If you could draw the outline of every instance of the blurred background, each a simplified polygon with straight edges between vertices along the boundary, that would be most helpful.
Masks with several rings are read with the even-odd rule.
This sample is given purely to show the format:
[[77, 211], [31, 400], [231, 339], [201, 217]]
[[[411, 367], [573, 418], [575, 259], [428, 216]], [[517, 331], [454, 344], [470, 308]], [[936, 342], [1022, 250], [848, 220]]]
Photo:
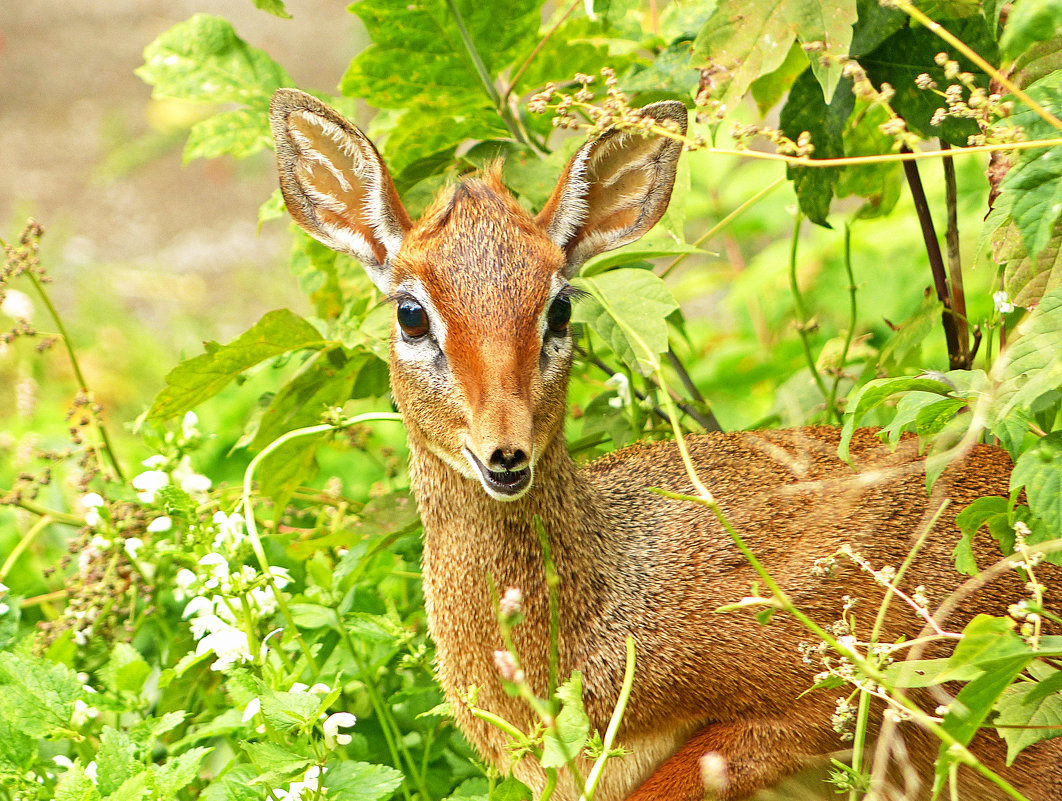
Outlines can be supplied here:
[[[162, 386], [162, 377], [181, 357], [198, 354], [203, 340], [228, 341], [244, 331], [267, 310], [285, 305], [300, 310], [306, 304], [285, 264], [290, 240], [284, 221], [257, 226], [257, 211], [277, 185], [269, 153], [242, 161], [226, 158], [181, 163], [188, 126], [210, 111], [178, 102], [151, 100], [151, 89], [134, 74], [146, 45], [175, 24], [201, 11], [229, 18], [242, 38], [281, 61], [298, 85], [333, 93], [352, 54], [365, 44], [359, 19], [334, 0], [293, 0], [286, 5], [293, 19], [280, 19], [256, 9], [251, 0], [109, 0], [105, 3], [70, 3], [63, 0], [36, 0], [28, 3], [5, 3], [0, 18], [0, 238], [15, 243], [30, 216], [44, 226], [43, 263], [53, 280], [49, 292], [73, 339], [89, 383], [113, 420], [130, 421]], [[32, 403], [68, 403], [71, 386], [60, 378], [68, 365], [57, 353], [45, 359], [16, 359], [0, 353], [0, 429], [16, 434]], [[35, 296], [34, 324], [47, 331], [51, 326]], [[30, 285], [23, 280], [14, 286], [32, 296]]]

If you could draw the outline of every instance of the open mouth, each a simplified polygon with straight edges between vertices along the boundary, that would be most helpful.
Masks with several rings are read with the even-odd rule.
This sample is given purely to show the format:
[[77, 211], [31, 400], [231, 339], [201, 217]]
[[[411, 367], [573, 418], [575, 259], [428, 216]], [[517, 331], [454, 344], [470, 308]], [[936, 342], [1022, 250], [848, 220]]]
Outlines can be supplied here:
[[496, 471], [487, 468], [467, 447], [464, 452], [469, 462], [476, 468], [482, 485], [489, 494], [499, 500], [513, 500], [524, 492], [530, 485], [532, 477], [532, 470], [530, 465], [518, 470], [512, 471], [508, 470]]

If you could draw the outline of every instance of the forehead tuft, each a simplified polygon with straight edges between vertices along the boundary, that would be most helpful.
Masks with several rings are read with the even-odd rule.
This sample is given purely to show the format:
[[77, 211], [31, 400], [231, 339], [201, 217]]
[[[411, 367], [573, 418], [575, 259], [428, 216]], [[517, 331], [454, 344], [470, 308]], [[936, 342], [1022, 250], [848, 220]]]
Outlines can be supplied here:
[[501, 184], [497, 167], [482, 175], [464, 180], [439, 197], [410, 232], [394, 262], [394, 281], [396, 285], [408, 278], [417, 278], [427, 289], [443, 315], [489, 311], [495, 321], [536, 318], [550, 292], [554, 276], [564, 265], [564, 254]]

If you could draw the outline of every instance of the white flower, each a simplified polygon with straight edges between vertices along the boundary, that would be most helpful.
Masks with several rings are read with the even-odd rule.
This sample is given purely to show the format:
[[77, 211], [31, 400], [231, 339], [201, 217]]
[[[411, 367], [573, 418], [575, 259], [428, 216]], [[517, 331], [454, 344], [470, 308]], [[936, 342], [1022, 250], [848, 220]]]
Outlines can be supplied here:
[[198, 640], [202, 639], [205, 635], [213, 633], [229, 628], [228, 624], [215, 614], [210, 613], [197, 616], [191, 620], [190, 626], [192, 635], [194, 639]]
[[219, 658], [209, 666], [212, 670], [219, 671], [225, 670], [238, 662], [249, 662], [254, 658], [249, 650], [247, 635], [242, 631], [233, 627], [224, 627], [213, 632], [202, 638], [197, 645], [196, 655], [200, 656], [211, 651]]
[[93, 760], [85, 767], [84, 772], [93, 784], [97, 784], [97, 764], [95, 760]]
[[[195, 616], [200, 616], [205, 614], [212, 615], [214, 612], [214, 605], [211, 599], [201, 596], [195, 596], [189, 602], [184, 609], [183, 616], [184, 619]], [[192, 574], [193, 580], [196, 577]], [[186, 572], [191, 573], [191, 571]]]
[[93, 628], [91, 625], [81, 629], [73, 628], [73, 634], [76, 644], [80, 646], [87, 645], [88, 640], [93, 632]]
[[242, 722], [248, 722], [258, 714], [261, 707], [261, 703], [260, 699], [256, 697], [249, 702], [242, 713]]
[[4, 594], [9, 591], [9, 587], [1, 582], [0, 583], [0, 597]]
[[87, 509], [104, 506], [105, 502], [100, 494], [93, 492], [85, 495], [81, 500], [81, 505]]
[[100, 525], [102, 519], [97, 509], [91, 508], [86, 511], [84, 518], [86, 523], [89, 527], [95, 528]]
[[167, 460], [165, 456], [157, 454], [147, 458], [142, 461], [142, 465], [151, 469], [158, 468], [165, 464]]
[[339, 728], [350, 728], [354, 726], [356, 722], [356, 718], [353, 714], [345, 712], [339, 712], [328, 717], [324, 722], [322, 727], [324, 732], [324, 736], [326, 747], [331, 749], [337, 745], [345, 745], [350, 743], [352, 739], [351, 735], [347, 734], [338, 733]]
[[274, 584], [276, 585], [278, 589], [282, 589], [289, 584], [293, 580], [287, 568], [276, 566], [270, 566], [270, 574], [272, 575]]
[[226, 559], [220, 554], [211, 552], [207, 554], [199, 560], [199, 564], [208, 567], [212, 567], [211, 574], [213, 575], [204, 582], [204, 586], [210, 589], [216, 588], [220, 585], [229, 581], [230, 575], [229, 567]]
[[294, 693], [305, 693], [308, 689], [308, 685], [301, 682], [296, 682], [292, 684], [289, 692]]
[[208, 492], [212, 485], [211, 480], [207, 477], [194, 472], [191, 466], [190, 457], [184, 456], [173, 472], [173, 476], [182, 490], [190, 494]]
[[181, 568], [177, 573], [174, 580], [178, 588], [182, 590], [186, 590], [197, 581], [197, 577], [194, 572], [186, 568]]
[[213, 521], [219, 528], [218, 534], [214, 540], [214, 547], [219, 548], [227, 544], [231, 546], [239, 545], [245, 538], [244, 518], [238, 512], [228, 516], [224, 512], [218, 511], [213, 515]]
[[[135, 537], [130, 537], [125, 539], [124, 544], [124, 548], [128, 555], [133, 559], [137, 559], [137, 553], [143, 545], [143, 541], [139, 538]], [[150, 525], [148, 530], [151, 530]]]
[[133, 478], [132, 483], [133, 487], [138, 490], [138, 498], [145, 503], [150, 503], [154, 502], [156, 494], [159, 490], [166, 486], [170, 483], [169, 475], [163, 471], [157, 470], [149, 470], [139, 474]]
[[613, 408], [620, 408], [631, 405], [631, 395], [629, 379], [626, 374], [620, 373], [614, 373], [610, 378], [605, 381], [605, 385], [616, 390], [617, 396], [609, 399], [609, 405]]
[[330, 687], [323, 683], [317, 683], [308, 688], [307, 692], [311, 694], [328, 695], [332, 691]]
[[71, 717], [71, 725], [75, 728], [79, 728], [87, 723], [88, 720], [97, 718], [100, 712], [96, 707], [90, 706], [80, 699], [76, 699], [74, 703], [74, 710]]
[[168, 531], [172, 528], [172, 519], [167, 516], [162, 516], [154, 519], [147, 527], [147, 531], [151, 533], [162, 533]]
[[185, 439], [192, 439], [200, 434], [197, 428], [198, 422], [198, 417], [194, 411], [188, 411], [185, 415], [182, 421], [182, 437]]
[[65, 769], [70, 769], [73, 765], [72, 761], [66, 756], [61, 754], [53, 757], [53, 762], [58, 766]]
[[14, 289], [7, 289], [5, 298], [0, 306], [0, 311], [11, 318], [29, 321], [33, 318], [34, 306], [29, 296], [22, 292]]
[[1015, 307], [1010, 301], [1007, 291], [1001, 290], [993, 293], [993, 300], [996, 313], [1005, 314], [1013, 311]]

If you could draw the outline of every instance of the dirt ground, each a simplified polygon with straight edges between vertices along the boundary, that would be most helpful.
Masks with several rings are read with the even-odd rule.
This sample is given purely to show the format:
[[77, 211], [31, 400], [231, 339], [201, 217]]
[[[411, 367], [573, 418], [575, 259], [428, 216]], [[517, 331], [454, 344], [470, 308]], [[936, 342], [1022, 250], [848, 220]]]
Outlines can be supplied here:
[[3, 1], [0, 5], [0, 235], [10, 242], [31, 215], [46, 227], [45, 254], [58, 307], [83, 332], [115, 324], [115, 315], [129, 314], [157, 338], [164, 352], [195, 354], [202, 339], [230, 340], [271, 307], [299, 304], [297, 289], [283, 262], [289, 240], [284, 223], [274, 221], [257, 231], [257, 208], [277, 185], [269, 153], [240, 162], [229, 159], [181, 164], [182, 134], [173, 130], [173, 108], [151, 100], [150, 89], [132, 71], [142, 63], [142, 49], [166, 29], [198, 12], [218, 14], [231, 21], [242, 38], [272, 55], [287, 69], [299, 86], [333, 92], [349, 60], [364, 43], [364, 31], [342, 0], [288, 0], [292, 20], [279, 19], [256, 9], [251, 0], [109, 0], [97, 3], [71, 3], [66, 0]]

